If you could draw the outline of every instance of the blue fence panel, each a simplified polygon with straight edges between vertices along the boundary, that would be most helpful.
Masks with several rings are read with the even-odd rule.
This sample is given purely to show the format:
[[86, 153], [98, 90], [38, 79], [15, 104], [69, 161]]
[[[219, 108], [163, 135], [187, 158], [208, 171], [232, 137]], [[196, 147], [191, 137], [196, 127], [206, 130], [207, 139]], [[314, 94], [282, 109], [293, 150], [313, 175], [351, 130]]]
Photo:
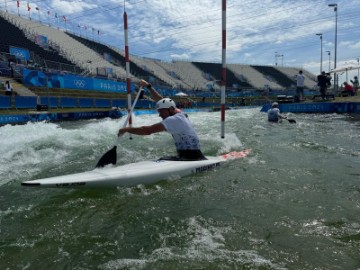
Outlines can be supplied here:
[[136, 106], [138, 108], [145, 108], [143, 109], [150, 108], [154, 108], [155, 106], [155, 102], [154, 102], [147, 100], [138, 100]]
[[0, 96], [0, 108], [5, 109], [10, 109], [11, 107], [11, 100], [10, 96]]
[[113, 100], [113, 107], [126, 108], [127, 108], [127, 101], [125, 100]]
[[64, 108], [68, 108], [77, 107], [77, 99], [75, 98], [61, 97], [60, 102], [60, 107]]
[[95, 106], [99, 108], [99, 107], [102, 108], [109, 108], [110, 106], [110, 100], [108, 99], [96, 99], [95, 104]]
[[86, 107], [93, 107], [94, 105], [93, 99], [91, 98], [80, 98], [79, 101], [79, 106], [83, 108]]
[[51, 108], [57, 108], [58, 106], [58, 98], [56, 97], [41, 97], [41, 104], [44, 105], [48, 105], [50, 109]]
[[35, 110], [37, 103], [37, 97], [29, 96], [15, 96], [15, 107], [16, 109], [27, 108], [34, 108]]

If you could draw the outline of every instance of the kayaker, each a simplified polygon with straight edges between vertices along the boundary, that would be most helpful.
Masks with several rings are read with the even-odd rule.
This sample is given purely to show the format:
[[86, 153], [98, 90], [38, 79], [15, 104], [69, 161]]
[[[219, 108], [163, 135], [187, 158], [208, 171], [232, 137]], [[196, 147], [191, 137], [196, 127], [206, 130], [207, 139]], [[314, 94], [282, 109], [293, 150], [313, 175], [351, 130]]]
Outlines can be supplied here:
[[277, 102], [273, 102], [275, 103], [272, 103], [272, 108], [268, 110], [268, 121], [271, 122], [277, 122], [281, 119], [287, 119], [287, 117], [281, 114], [279, 108], [278, 109], [279, 105]]
[[[153, 125], [137, 127], [129, 127], [121, 128], [118, 133], [118, 137], [127, 132], [136, 135], [149, 135], [151, 134], [165, 131], [171, 134], [174, 140], [177, 151], [177, 157], [162, 158], [164, 159], [179, 160], [202, 160], [206, 159], [200, 149], [200, 142], [195, 130], [190, 120], [186, 116], [186, 115], [176, 108], [175, 102], [169, 98], [161, 98], [156, 104], [156, 108], [162, 121]], [[148, 88], [149, 90], [157, 93], [150, 84], [146, 85], [141, 85], [148, 82], [141, 80], [140, 85]]]

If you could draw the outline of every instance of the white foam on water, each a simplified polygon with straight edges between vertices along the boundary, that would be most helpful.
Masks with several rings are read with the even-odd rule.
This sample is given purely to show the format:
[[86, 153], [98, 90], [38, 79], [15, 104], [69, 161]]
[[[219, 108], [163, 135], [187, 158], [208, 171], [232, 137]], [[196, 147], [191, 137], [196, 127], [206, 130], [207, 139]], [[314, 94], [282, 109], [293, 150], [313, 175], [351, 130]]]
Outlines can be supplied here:
[[[44, 172], [48, 172], [45, 176], [52, 176], [71, 173], [84, 171], [92, 168], [104, 153], [112, 148], [117, 137], [118, 129], [123, 126], [126, 117], [116, 120], [108, 118], [97, 120], [93, 120], [74, 122], [52, 123], [40, 122], [14, 126], [10, 125], [0, 127], [0, 173], [0, 186], [15, 181], [30, 180]], [[122, 164], [157, 158], [161, 156], [175, 154], [175, 148], [171, 136], [166, 132], [143, 137], [134, 135], [134, 140], [129, 140], [127, 134], [121, 139], [118, 149], [118, 164]], [[228, 132], [225, 139], [220, 139], [220, 113], [190, 113], [189, 117], [198, 132], [204, 154], [218, 155], [243, 148], [243, 144], [234, 132]], [[156, 115], [133, 115], [133, 122], [134, 126], [150, 125], [160, 122], [161, 118]], [[241, 114], [236, 111], [229, 113], [229, 122], [236, 121], [240, 118], [251, 118], [256, 111], [250, 110], [241, 110]], [[71, 171], [65, 170], [74, 163]]]
[[[144, 254], [140, 259], [129, 259], [125, 258], [110, 261], [100, 266], [101, 269], [122, 269], [129, 266], [129, 269], [136, 269], [136, 267], [146, 268], [150, 267], [154, 264], [164, 262], [178, 262], [178, 263], [191, 261], [208, 263], [213, 261], [219, 263], [223, 262], [229, 264], [237, 263], [238, 264], [251, 264], [255, 267], [271, 267], [271, 269], [286, 269], [281, 266], [273, 263], [269, 260], [263, 257], [253, 250], [230, 250], [226, 249], [226, 239], [223, 234], [233, 230], [229, 227], [216, 227], [211, 225], [204, 219], [200, 217], [192, 217], [187, 220], [187, 228], [180, 232], [160, 235], [163, 239], [162, 247], [155, 249], [149, 254]], [[182, 239], [189, 239], [188, 245], [182, 248], [178, 246], [176, 247], [167, 246], [168, 240], [178, 236]], [[166, 221], [169, 222], [168, 218]]]

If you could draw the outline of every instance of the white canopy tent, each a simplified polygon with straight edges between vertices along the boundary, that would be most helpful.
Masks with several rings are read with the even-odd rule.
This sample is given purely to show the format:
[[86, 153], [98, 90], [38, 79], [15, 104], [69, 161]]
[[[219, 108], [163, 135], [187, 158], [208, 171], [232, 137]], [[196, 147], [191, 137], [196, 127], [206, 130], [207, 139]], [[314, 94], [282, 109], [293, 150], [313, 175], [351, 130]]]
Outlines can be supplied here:
[[348, 73], [349, 71], [358, 70], [358, 74], [359, 72], [360, 66], [356, 64], [352, 63], [348, 63], [350, 64], [346, 64], [339, 67], [330, 71], [330, 73], [337, 73], [341, 75], [342, 74], [345, 72], [346, 73], [346, 77], [345, 81], [348, 82]]
[[176, 96], [185, 96], [183, 97], [188, 96], [187, 94], [182, 92], [181, 92], [179, 92], [174, 95]]

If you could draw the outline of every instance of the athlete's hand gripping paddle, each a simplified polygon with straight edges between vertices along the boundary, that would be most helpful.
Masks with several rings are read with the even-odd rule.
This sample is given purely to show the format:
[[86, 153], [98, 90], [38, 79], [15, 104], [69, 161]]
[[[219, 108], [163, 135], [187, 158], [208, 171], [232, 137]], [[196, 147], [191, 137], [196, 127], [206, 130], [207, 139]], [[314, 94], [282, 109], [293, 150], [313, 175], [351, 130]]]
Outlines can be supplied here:
[[[120, 140], [119, 139], [118, 135], [114, 144], [113, 148], [108, 151], [101, 157], [96, 166], [96, 168], [103, 167], [107, 165], [111, 164], [115, 165], [117, 161], [117, 154], [116, 149], [118, 144]], [[133, 112], [137, 102], [140, 95], [143, 90], [143, 88], [140, 88], [137, 94], [132, 106], [124, 123], [122, 128], [125, 128]]]

